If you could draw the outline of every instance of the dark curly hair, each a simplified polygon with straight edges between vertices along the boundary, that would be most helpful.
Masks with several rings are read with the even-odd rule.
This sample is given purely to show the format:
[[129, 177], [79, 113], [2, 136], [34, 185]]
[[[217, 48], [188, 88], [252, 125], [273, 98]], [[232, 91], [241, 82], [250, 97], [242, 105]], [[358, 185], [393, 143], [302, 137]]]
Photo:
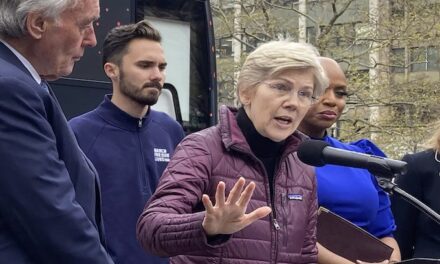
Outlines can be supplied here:
[[103, 65], [108, 62], [111, 62], [119, 65], [123, 56], [127, 51], [127, 47], [130, 41], [134, 39], [146, 39], [158, 42], [161, 42], [161, 37], [160, 32], [151, 26], [146, 20], [142, 20], [135, 24], [124, 25], [116, 27], [109, 31], [109, 32], [105, 38], [103, 45], [103, 56], [102, 61]]

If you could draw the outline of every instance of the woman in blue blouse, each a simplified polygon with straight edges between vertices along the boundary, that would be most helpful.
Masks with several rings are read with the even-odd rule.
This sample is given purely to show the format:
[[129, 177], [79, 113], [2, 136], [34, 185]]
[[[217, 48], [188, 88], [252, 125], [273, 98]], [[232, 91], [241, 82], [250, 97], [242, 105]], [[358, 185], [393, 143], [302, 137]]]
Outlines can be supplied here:
[[[395, 229], [394, 219], [390, 207], [390, 201], [388, 196], [379, 186], [374, 176], [368, 170], [334, 165], [328, 165], [316, 168], [318, 187], [318, 200], [320, 205], [343, 217], [377, 237], [389, 246], [393, 247], [394, 251], [389, 261], [400, 261], [400, 252], [396, 240], [392, 237], [392, 233]], [[312, 138], [324, 140], [333, 147], [353, 151], [381, 156], [386, 156], [378, 147], [368, 140], [364, 139], [348, 144], [342, 142], [327, 135], [326, 129], [332, 126], [339, 118], [344, 110], [347, 94], [347, 80], [342, 70], [336, 61], [329, 58], [321, 57], [320, 61], [329, 78], [329, 86], [315, 104], [311, 107], [300, 125], [299, 130]], [[319, 252], [318, 259], [319, 264], [343, 264], [352, 262], [333, 253], [322, 246], [318, 245]]]

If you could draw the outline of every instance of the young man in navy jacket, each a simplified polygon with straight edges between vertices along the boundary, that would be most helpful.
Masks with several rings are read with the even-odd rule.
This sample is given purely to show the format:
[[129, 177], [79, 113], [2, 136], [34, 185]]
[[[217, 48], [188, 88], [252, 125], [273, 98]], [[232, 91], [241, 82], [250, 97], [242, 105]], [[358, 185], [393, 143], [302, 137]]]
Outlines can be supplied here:
[[157, 101], [164, 83], [166, 63], [161, 43], [160, 33], [145, 21], [141, 21], [136, 24], [125, 25], [112, 29], [106, 37], [103, 46], [103, 65], [105, 72], [112, 82], [113, 94], [105, 96], [104, 101], [94, 110], [71, 120], [70, 124], [74, 131], [80, 146], [99, 172], [101, 178], [103, 215], [109, 251], [117, 264], [140, 263], [147, 263], [151, 264], [166, 263], [167, 259], [149, 255], [141, 248], [136, 239], [136, 222], [146, 203], [156, 188], [158, 180], [166, 166], [176, 146], [184, 136], [183, 128], [165, 113], [155, 111], [151, 108]]

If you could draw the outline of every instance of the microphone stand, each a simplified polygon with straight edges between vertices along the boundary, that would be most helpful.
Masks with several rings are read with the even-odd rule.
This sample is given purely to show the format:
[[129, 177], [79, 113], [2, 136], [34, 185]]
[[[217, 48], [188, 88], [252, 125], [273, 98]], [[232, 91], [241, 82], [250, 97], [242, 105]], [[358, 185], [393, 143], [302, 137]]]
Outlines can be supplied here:
[[408, 202], [433, 220], [438, 224], [440, 224], [440, 215], [416, 198], [398, 187], [397, 184], [393, 183], [391, 179], [401, 174], [402, 173], [394, 173], [394, 174], [389, 171], [390, 174], [393, 174], [393, 177], [384, 177], [383, 173], [377, 173], [383, 175], [379, 176], [376, 176], [379, 186], [387, 192], [391, 194], [397, 194], [406, 201]]

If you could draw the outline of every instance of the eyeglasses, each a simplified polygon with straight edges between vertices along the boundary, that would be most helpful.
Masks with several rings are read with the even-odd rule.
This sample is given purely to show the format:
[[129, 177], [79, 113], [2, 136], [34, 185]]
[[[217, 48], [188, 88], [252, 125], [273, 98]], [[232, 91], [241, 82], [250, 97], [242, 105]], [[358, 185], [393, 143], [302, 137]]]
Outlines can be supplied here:
[[309, 88], [297, 89], [296, 89], [290, 84], [284, 81], [278, 80], [280, 81], [266, 81], [262, 82], [262, 83], [267, 85], [270, 89], [278, 95], [278, 96], [283, 97], [291, 95], [292, 93], [296, 91], [296, 94], [299, 102], [303, 105], [309, 105], [314, 103], [317, 99], [313, 94], [313, 90]]

